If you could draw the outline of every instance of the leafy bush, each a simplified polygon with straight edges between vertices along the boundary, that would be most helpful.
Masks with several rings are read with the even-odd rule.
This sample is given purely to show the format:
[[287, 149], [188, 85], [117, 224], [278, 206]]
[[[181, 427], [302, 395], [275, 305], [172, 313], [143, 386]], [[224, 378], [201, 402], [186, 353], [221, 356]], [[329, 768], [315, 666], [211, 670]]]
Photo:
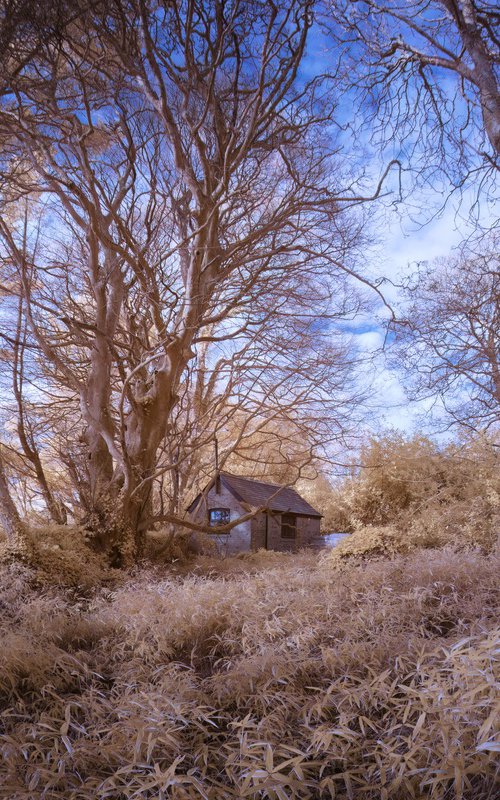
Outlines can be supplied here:
[[2, 793], [13, 800], [159, 799], [189, 800], [355, 798], [484, 800], [494, 797], [499, 743], [495, 740], [498, 664], [498, 556], [430, 550], [336, 570], [313, 554], [293, 556], [273, 554], [265, 569], [254, 571], [262, 556], [226, 559], [224, 576], [155, 577], [151, 571], [141, 572], [127, 584], [75, 602], [70, 593], [33, 589], [30, 571], [15, 565], [1, 567], [0, 595], [2, 648], [0, 659]]
[[[85, 531], [76, 526], [66, 526], [53, 524], [32, 528], [29, 532], [32, 548], [30, 563], [33, 569], [33, 579], [43, 584], [47, 583], [84, 589], [88, 589], [107, 583], [113, 584], [124, 578], [119, 570], [111, 569], [105, 555], [97, 553], [89, 547]], [[12, 560], [7, 540], [3, 540], [0, 544], [0, 562]]]
[[364, 466], [338, 488], [336, 526], [338, 530], [354, 531], [353, 536], [343, 542], [338, 553], [359, 552], [407, 552], [416, 547], [439, 547], [450, 543], [460, 546], [478, 545], [487, 550], [494, 546], [500, 526], [500, 458], [494, 445], [482, 440], [474, 440], [461, 445], [449, 446], [442, 450], [428, 439], [419, 436], [409, 440], [400, 435], [392, 435], [370, 441], [361, 453], [360, 461]]

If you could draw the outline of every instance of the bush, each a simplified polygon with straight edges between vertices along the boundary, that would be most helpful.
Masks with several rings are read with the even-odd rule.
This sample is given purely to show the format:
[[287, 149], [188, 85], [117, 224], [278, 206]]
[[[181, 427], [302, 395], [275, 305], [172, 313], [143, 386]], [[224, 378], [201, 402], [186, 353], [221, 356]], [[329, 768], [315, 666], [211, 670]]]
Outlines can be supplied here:
[[[30, 529], [29, 535], [33, 546], [30, 562], [32, 569], [32, 578], [43, 584], [53, 584], [89, 590], [106, 582], [112, 584], [122, 579], [120, 571], [111, 569], [104, 554], [97, 553], [88, 546], [85, 530], [75, 526], [67, 526], [51, 524]], [[0, 545], [0, 562], [13, 560], [6, 539]]]
[[362, 469], [338, 487], [336, 529], [355, 532], [343, 543], [341, 552], [347, 553], [350, 547], [355, 552], [407, 552], [416, 547], [438, 547], [450, 544], [457, 546], [479, 546], [486, 550], [494, 548], [500, 526], [500, 460], [494, 445], [482, 440], [474, 440], [460, 446], [454, 445], [442, 450], [423, 436], [408, 440], [398, 434], [371, 441], [361, 454]]
[[147, 561], [158, 564], [170, 564], [178, 561], [183, 563], [191, 561], [196, 557], [203, 554], [215, 554], [216, 546], [207, 534], [174, 529], [161, 529], [148, 532], [146, 536], [146, 543], [144, 556]]

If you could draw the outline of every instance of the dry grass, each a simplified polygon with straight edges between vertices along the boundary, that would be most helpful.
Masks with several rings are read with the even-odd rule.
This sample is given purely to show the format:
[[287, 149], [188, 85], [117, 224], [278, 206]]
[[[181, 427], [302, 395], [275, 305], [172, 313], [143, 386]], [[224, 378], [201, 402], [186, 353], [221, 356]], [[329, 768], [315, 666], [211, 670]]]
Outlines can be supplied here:
[[37, 591], [27, 568], [2, 566], [0, 684], [3, 723], [0, 797], [14, 800], [154, 799], [297, 798], [457, 798], [481, 800], [498, 796], [498, 685], [495, 680], [499, 652], [498, 609], [499, 557], [431, 550], [335, 570], [327, 558], [311, 554], [284, 556], [262, 554], [219, 562], [200, 559], [196, 568], [206, 574], [173, 575], [142, 572], [114, 591], [102, 589], [91, 599], [79, 599], [67, 590]]

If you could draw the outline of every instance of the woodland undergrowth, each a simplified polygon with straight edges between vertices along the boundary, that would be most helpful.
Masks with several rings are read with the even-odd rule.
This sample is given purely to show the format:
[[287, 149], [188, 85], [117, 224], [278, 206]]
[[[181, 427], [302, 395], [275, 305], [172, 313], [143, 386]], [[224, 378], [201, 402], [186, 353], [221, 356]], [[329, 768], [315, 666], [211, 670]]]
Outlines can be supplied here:
[[323, 553], [288, 555], [262, 553], [221, 561], [199, 558], [186, 575], [175, 574], [170, 567], [139, 570], [125, 581], [91, 591], [43, 586], [30, 569], [13, 563], [0, 566], [1, 649], [0, 654], [1, 750], [0, 797], [11, 800], [114, 800], [267, 798], [279, 800], [315, 798], [456, 798], [484, 800], [498, 796], [498, 665], [500, 638], [498, 627], [499, 555], [443, 549], [338, 565]]

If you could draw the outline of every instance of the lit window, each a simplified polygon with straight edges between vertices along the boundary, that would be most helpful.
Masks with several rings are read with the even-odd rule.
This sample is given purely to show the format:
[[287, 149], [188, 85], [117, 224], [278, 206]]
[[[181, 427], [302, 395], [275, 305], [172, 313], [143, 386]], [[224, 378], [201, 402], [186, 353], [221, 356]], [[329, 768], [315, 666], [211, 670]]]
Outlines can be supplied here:
[[230, 509], [226, 508], [213, 508], [209, 510], [209, 525], [212, 527], [224, 525], [230, 522]]
[[285, 513], [281, 515], [281, 537], [285, 539], [292, 539], [292, 540], [296, 538], [296, 514]]

